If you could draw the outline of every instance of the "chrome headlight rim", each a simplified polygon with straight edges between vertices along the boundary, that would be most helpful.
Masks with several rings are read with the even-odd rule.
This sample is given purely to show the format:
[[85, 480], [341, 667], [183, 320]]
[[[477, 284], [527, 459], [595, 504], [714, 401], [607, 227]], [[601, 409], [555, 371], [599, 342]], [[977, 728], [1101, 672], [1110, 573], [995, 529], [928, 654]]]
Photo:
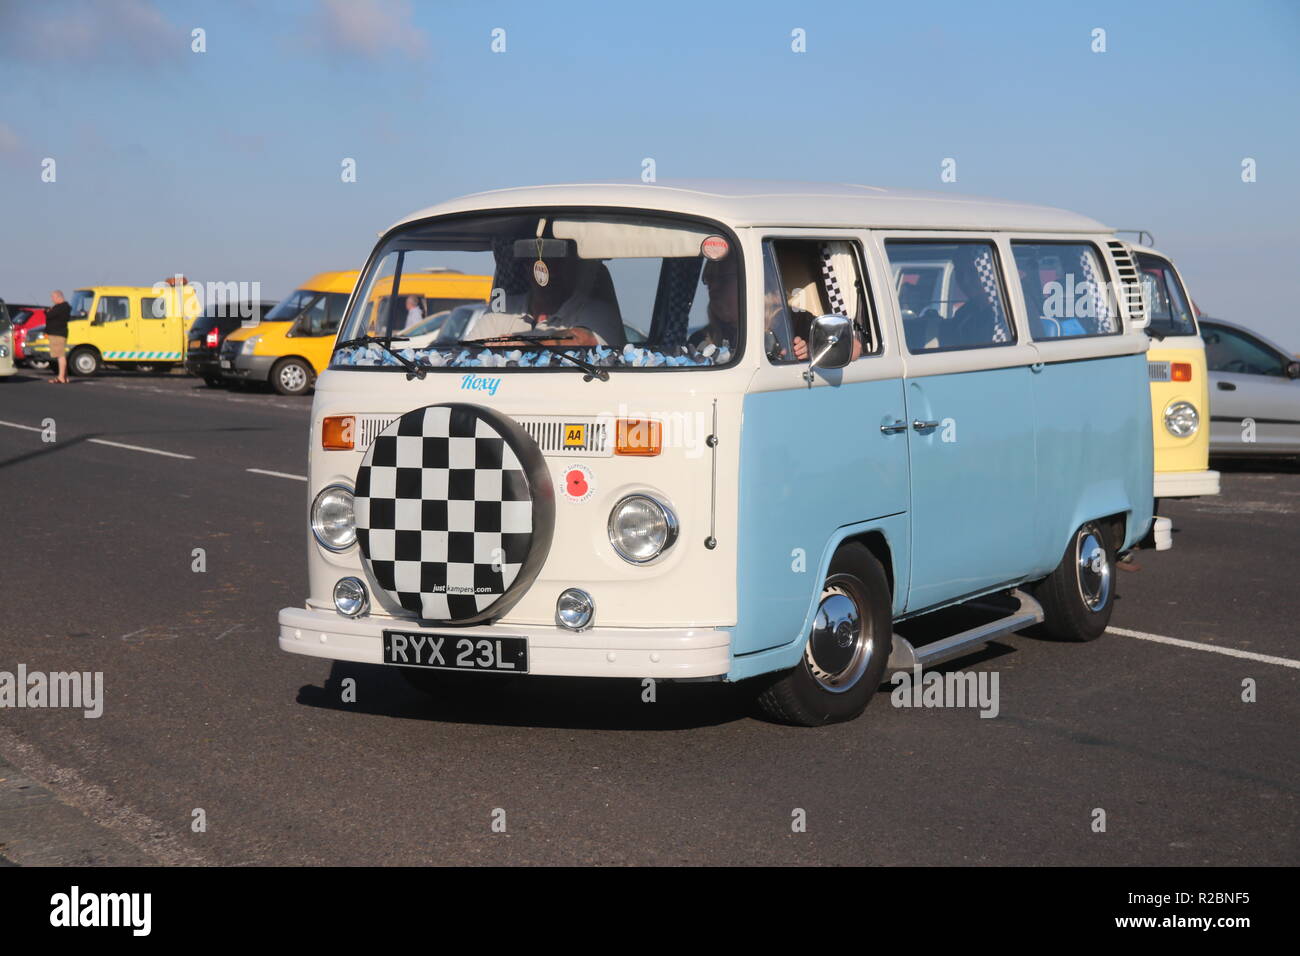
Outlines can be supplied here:
[[[369, 590], [361, 579], [353, 574], [339, 579], [333, 587], [331, 596], [337, 613], [350, 618], [357, 618], [368, 614], [370, 605]], [[360, 600], [356, 608], [352, 611], [344, 610], [340, 603], [339, 590], [343, 585], [353, 585], [360, 591]]]
[[[1192, 437], [1199, 431], [1200, 421], [1199, 411], [1193, 403], [1183, 400], [1176, 400], [1166, 406], [1162, 416], [1162, 420], [1167, 432], [1173, 437], [1183, 439]], [[1190, 413], [1190, 426], [1184, 431], [1177, 430], [1171, 421], [1176, 416], [1185, 413]]]
[[[571, 632], [578, 633], [590, 629], [594, 623], [595, 602], [590, 593], [581, 588], [570, 587], [564, 589], [557, 598], [555, 619], [557, 625]], [[585, 615], [579, 623], [571, 623], [565, 619], [563, 604], [567, 598], [574, 600], [585, 606]]]
[[[607, 535], [612, 547], [617, 555], [628, 563], [639, 566], [651, 564], [663, 558], [672, 548], [679, 536], [679, 524], [675, 513], [668, 503], [653, 494], [645, 492], [634, 492], [621, 497], [612, 508], [607, 523]], [[630, 554], [621, 547], [615, 531], [616, 519], [623, 507], [635, 498], [649, 502], [659, 513], [666, 526], [664, 543], [655, 553], [647, 557], [640, 558]]]
[[[323, 487], [313, 499], [309, 515], [309, 522], [314, 537], [319, 545], [332, 553], [343, 553], [356, 546], [357, 542], [355, 522], [355, 490], [348, 484], [341, 482], [333, 482]], [[349, 540], [342, 544], [335, 545], [323, 537], [322, 523], [319, 518], [319, 510], [323, 499], [328, 493], [340, 491], [346, 494], [353, 507], [353, 514], [350, 528]]]

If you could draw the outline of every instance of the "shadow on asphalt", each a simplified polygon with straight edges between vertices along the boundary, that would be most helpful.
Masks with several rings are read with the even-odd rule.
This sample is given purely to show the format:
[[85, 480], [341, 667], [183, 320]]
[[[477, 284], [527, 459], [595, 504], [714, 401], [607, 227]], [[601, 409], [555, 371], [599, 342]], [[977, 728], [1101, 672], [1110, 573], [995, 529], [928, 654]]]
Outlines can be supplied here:
[[1279, 456], [1270, 458], [1211, 458], [1210, 467], [1224, 473], [1289, 474], [1300, 474], [1300, 457], [1290, 457]]
[[[672, 731], [720, 725], [754, 717], [752, 698], [757, 689], [749, 681], [741, 684], [657, 682], [654, 686], [655, 702], [642, 702], [643, 686], [639, 679], [536, 677], [514, 679], [500, 675], [449, 674], [445, 689], [429, 695], [409, 685], [395, 667], [334, 661], [324, 687], [302, 686], [296, 700], [306, 706], [405, 719], [504, 726], [621, 731]], [[356, 680], [356, 703], [343, 703], [343, 681], [348, 678]]]

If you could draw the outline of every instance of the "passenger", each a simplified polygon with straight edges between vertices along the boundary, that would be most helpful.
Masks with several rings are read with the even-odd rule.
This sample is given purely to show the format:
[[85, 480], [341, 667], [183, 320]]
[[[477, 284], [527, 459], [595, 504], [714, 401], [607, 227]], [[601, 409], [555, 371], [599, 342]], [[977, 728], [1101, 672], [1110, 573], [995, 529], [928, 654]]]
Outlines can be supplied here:
[[944, 325], [952, 326], [942, 336], [944, 347], [990, 344], [996, 340], [996, 332], [1000, 322], [999, 310], [990, 298], [981, 281], [976, 260], [987, 252], [981, 247], [967, 246], [959, 250], [954, 261], [954, 278], [967, 299]]
[[408, 327], [412, 326], [423, 320], [424, 316], [419, 296], [414, 295], [408, 295], [405, 302], [407, 310], [406, 322]]

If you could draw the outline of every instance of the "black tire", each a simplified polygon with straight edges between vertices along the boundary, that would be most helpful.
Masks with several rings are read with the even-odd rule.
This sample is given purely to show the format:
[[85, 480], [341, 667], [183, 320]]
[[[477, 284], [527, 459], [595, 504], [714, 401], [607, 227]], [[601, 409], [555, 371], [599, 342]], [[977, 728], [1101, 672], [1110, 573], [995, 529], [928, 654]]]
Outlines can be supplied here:
[[210, 388], [217, 388], [222, 387], [225, 383], [221, 377], [217, 376], [204, 376], [203, 381], [206, 386]]
[[1095, 640], [1104, 633], [1113, 611], [1117, 580], [1115, 547], [1106, 529], [1094, 522], [1087, 522], [1073, 534], [1058, 567], [1034, 588], [1034, 592], [1044, 611], [1043, 627], [1047, 634], [1058, 640], [1083, 642]]
[[102, 367], [102, 361], [99, 354], [94, 348], [75, 348], [68, 357], [67, 365], [72, 374], [83, 377], [89, 377], [98, 373]]
[[[865, 546], [855, 543], [844, 546], [834, 555], [822, 591], [821, 606], [799, 664], [768, 682], [758, 694], [757, 703], [765, 716], [778, 722], [802, 726], [815, 726], [851, 720], [860, 715], [881, 683], [892, 647], [892, 615], [888, 581], [880, 564]], [[851, 610], [858, 622], [855, 628], [846, 613]], [[852, 643], [846, 646], [844, 640], [851, 635]]]
[[313, 371], [308, 364], [298, 358], [286, 358], [275, 364], [270, 374], [270, 384], [281, 395], [302, 395], [311, 387], [314, 377]]

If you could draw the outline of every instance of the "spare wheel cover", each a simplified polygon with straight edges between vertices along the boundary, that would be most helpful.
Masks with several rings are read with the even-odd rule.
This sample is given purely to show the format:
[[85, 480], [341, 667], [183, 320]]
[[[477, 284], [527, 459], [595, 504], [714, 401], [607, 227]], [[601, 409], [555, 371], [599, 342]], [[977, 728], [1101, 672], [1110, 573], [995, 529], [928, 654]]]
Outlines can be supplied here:
[[355, 482], [355, 518], [357, 539], [373, 583], [403, 608], [432, 623], [471, 625], [499, 618], [522, 597], [542, 567], [550, 548], [554, 525], [554, 489], [539, 447], [515, 421], [489, 408], [453, 402], [408, 411], [377, 436], [365, 454]]

